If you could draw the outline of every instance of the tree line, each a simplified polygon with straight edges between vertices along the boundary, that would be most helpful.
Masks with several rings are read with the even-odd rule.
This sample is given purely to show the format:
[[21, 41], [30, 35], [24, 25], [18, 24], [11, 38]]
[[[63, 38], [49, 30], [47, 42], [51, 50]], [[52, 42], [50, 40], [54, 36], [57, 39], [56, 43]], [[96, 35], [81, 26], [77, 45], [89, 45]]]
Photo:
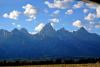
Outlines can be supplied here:
[[63, 59], [57, 58], [59, 59], [52, 59], [38, 60], [23, 60], [25, 59], [21, 60], [1, 60], [0, 62], [0, 66], [11, 66], [24, 65], [41, 65], [46, 64], [44, 65], [49, 64], [81, 64], [94, 63], [98, 63], [96, 62], [100, 63], [100, 58], [75, 58]]

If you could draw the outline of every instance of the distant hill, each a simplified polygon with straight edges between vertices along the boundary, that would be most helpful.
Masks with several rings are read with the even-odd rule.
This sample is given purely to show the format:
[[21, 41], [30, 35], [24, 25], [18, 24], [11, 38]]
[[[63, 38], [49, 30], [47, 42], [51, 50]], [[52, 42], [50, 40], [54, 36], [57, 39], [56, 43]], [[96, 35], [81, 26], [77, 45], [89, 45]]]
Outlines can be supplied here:
[[100, 36], [94, 33], [90, 33], [86, 30], [83, 27], [76, 31], [72, 32], [70, 32], [64, 29], [65, 28], [61, 28], [61, 29], [56, 31], [55, 28], [54, 30], [50, 23], [49, 23], [47, 24], [46, 24], [42, 30], [38, 33], [34, 35], [29, 34], [26, 29], [23, 28], [19, 30], [18, 29], [14, 29], [14, 30], [10, 32], [6, 30], [1, 29], [0, 32], [0, 59], [11, 59], [11, 58], [13, 59], [28, 58], [28, 59], [33, 58], [38, 59], [47, 57], [58, 58], [75, 57], [83, 56], [87, 57], [91, 56], [89, 57], [100, 57]]

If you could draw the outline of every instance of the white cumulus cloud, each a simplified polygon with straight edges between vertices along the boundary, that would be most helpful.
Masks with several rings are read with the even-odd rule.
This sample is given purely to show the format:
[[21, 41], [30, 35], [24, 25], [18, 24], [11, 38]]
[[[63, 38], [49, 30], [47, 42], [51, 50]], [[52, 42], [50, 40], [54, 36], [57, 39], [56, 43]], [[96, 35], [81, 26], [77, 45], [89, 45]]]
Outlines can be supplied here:
[[73, 22], [73, 26], [81, 28], [79, 27], [82, 27], [82, 24], [80, 20], [75, 20], [77, 21]]
[[60, 21], [58, 18], [53, 18], [48, 20], [50, 21], [50, 22], [52, 26], [53, 26]]
[[56, 10], [50, 15], [53, 17], [58, 17], [60, 13], [60, 10]]
[[28, 17], [29, 17], [28, 21], [32, 21], [32, 20], [36, 19], [37, 11], [37, 9], [33, 6], [30, 4], [28, 4], [22, 7], [25, 9], [24, 14]]
[[34, 32], [36, 31], [32, 32], [29, 32], [29, 34], [34, 35], [38, 33], [39, 32]]
[[85, 18], [85, 20], [91, 21], [95, 19], [95, 14], [91, 13], [89, 13]]
[[16, 23], [12, 23], [12, 25], [16, 25]]
[[68, 11], [64, 13], [67, 14], [70, 15], [68, 14], [73, 14], [74, 11], [72, 9], [68, 9], [70, 10], [66, 10]]
[[19, 28], [22, 26], [19, 24], [16, 26]]
[[77, 4], [75, 4], [74, 3], [73, 8], [81, 8], [83, 6], [83, 2], [82, 1], [78, 1], [80, 2], [77, 2]]
[[96, 13], [98, 18], [100, 18], [100, 4], [96, 9]]
[[74, 0], [54, 0], [54, 2], [52, 3], [48, 1], [45, 1], [45, 4], [50, 8], [56, 8], [63, 9], [67, 7], [70, 1], [71, 2]]
[[100, 23], [96, 23], [98, 24], [95, 24], [95, 28], [100, 28]]
[[45, 25], [44, 23], [40, 23], [40, 24], [36, 26], [34, 30], [36, 31], [34, 32], [40, 32]]
[[55, 18], [51, 18], [53, 19], [49, 19], [51, 23], [58, 23], [59, 21], [59, 19]]
[[83, 9], [83, 12], [86, 13], [90, 10], [87, 9]]
[[94, 4], [93, 2], [87, 2], [89, 3], [85, 3], [87, 7], [92, 8], [90, 9], [95, 9], [97, 5], [98, 4]]
[[16, 10], [13, 10], [13, 11], [8, 14], [8, 13], [3, 14], [3, 17], [6, 18], [17, 20], [20, 14], [20, 12]]
[[56, 14], [59, 14], [60, 12], [60, 10], [57, 10], [52, 13]]

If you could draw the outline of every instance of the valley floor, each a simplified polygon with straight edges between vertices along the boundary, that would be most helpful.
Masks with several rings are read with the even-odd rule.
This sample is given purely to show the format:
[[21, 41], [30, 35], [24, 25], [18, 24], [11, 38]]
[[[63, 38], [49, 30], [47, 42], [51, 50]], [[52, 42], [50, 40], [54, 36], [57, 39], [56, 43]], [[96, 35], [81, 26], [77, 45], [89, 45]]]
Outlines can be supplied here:
[[96, 63], [92, 64], [88, 63], [90, 64], [57, 64], [45, 65], [32, 65], [20, 66], [1, 66], [4, 67], [100, 67], [100, 63]]

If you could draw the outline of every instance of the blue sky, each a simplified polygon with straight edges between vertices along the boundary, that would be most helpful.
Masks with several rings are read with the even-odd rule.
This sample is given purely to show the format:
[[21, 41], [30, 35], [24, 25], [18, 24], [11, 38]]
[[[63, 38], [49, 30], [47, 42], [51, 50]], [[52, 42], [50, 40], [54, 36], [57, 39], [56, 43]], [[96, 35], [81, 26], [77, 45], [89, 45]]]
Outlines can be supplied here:
[[44, 27], [46, 23], [51, 23], [51, 24], [56, 30], [61, 28], [63, 27], [67, 30], [71, 31], [79, 29], [80, 27], [84, 27], [85, 28], [90, 32], [91, 32], [95, 33], [100, 34], [100, 5], [98, 4], [93, 3], [89, 2], [90, 3], [85, 3], [81, 1], [69, 0], [8, 0], [10, 1], [4, 0], [0, 0], [0, 29], [5, 29], [10, 31], [14, 29], [14, 28], [18, 28], [18, 29], [22, 28], [26, 28], [29, 32], [34, 33], [38, 32]]

